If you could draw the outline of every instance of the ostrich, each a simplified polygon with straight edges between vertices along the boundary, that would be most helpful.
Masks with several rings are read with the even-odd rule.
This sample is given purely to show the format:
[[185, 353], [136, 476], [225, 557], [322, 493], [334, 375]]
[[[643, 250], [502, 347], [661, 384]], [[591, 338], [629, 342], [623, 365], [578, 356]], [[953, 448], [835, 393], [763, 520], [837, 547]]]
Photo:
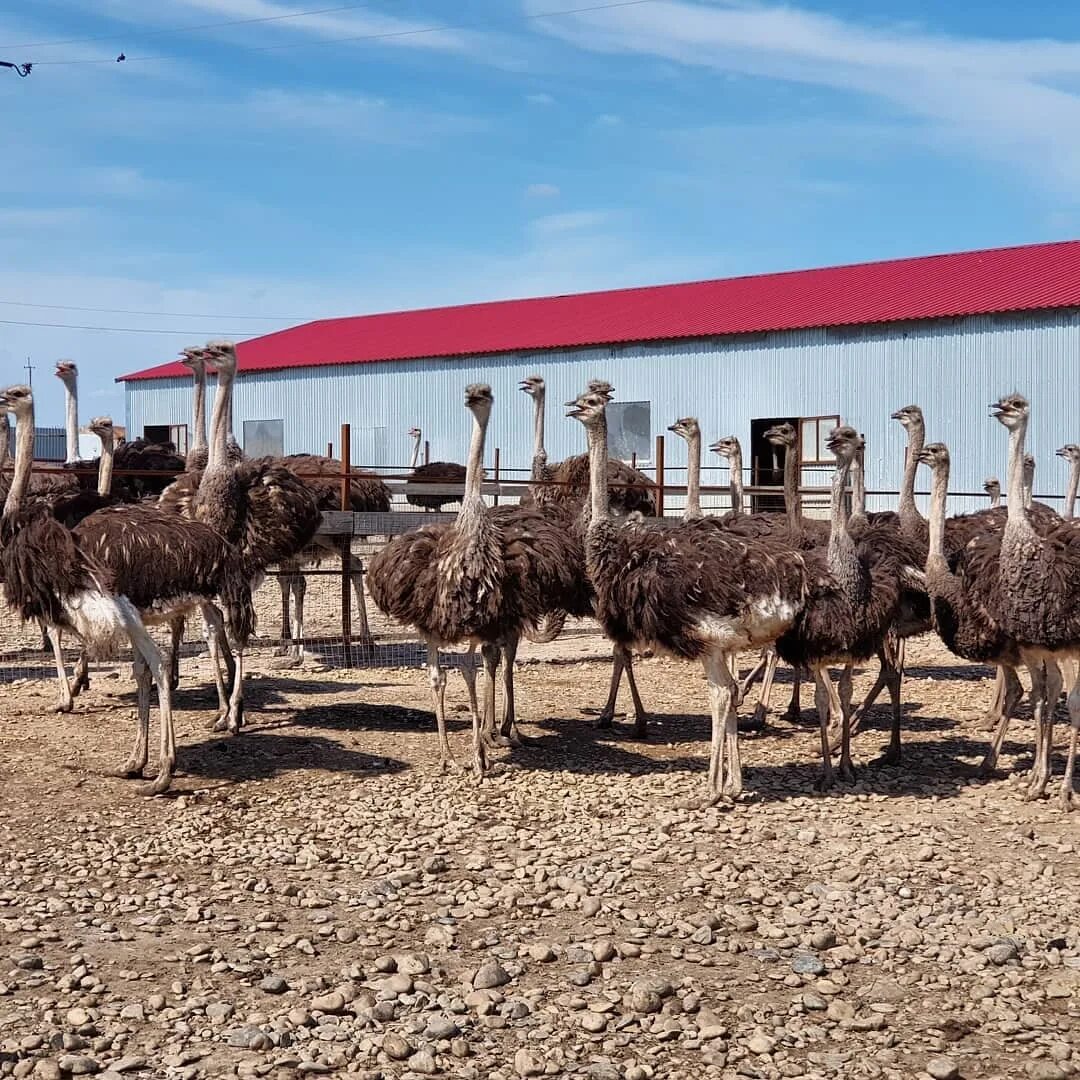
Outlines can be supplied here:
[[678, 420], [667, 429], [687, 441], [687, 494], [683, 517], [685, 521], [703, 518], [700, 499], [701, 453], [701, 434], [698, 419], [691, 417], [685, 417]]
[[[1001, 487], [999, 479], [991, 476], [985, 479], [983, 483], [983, 489], [989, 498], [989, 509], [996, 509], [1000, 507], [1001, 503]], [[1062, 453], [1059, 449], [1058, 454]]]
[[662, 529], [620, 527], [610, 518], [607, 479], [606, 395], [588, 391], [569, 403], [569, 415], [584, 424], [588, 435], [590, 471], [590, 518], [585, 537], [586, 566], [595, 590], [597, 619], [609, 637], [627, 646], [640, 645], [657, 648], [677, 657], [702, 660], [710, 687], [712, 734], [706, 803], [740, 795], [743, 786], [735, 700], [737, 688], [731, 669], [732, 658], [741, 650], [767, 644], [792, 627], [809, 589], [804, 557], [790, 546], [766, 540], [744, 540], [713, 529], [707, 532], [689, 522]]
[[[531, 375], [521, 381], [519, 388], [534, 399], [534, 447], [531, 472], [533, 480], [539, 482], [524, 493], [519, 506], [540, 505], [549, 512], [562, 513], [567, 519], [567, 528], [574, 530], [576, 540], [582, 528], [582, 516], [588, 496], [587, 473], [582, 473], [572, 458], [553, 467], [548, 466], [544, 442], [546, 403], [546, 383], [540, 375]], [[614, 643], [608, 697], [596, 720], [597, 729], [609, 729], [613, 726], [622, 675], [626, 673], [635, 715], [634, 737], [644, 739], [648, 737], [648, 716], [638, 691], [631, 652], [620, 643]], [[650, 482], [643, 474], [619, 462], [608, 462], [609, 485], [629, 485], [609, 487], [609, 499], [616, 513], [624, 517], [632, 513], [641, 516], [643, 509], [639, 489]], [[580, 555], [581, 585], [572, 614], [593, 616], [592, 588], [584, 571], [584, 551], [582, 547], [575, 555]], [[609, 397], [614, 393], [611, 384], [602, 380], [591, 380], [588, 387]], [[557, 630], [547, 635], [553, 637], [561, 628], [563, 613], [556, 613], [550, 620]], [[574, 479], [562, 481], [565, 487], [553, 482], [557, 469]], [[655, 512], [655, 503], [647, 507], [650, 514]], [[579, 457], [587, 463], [587, 454]]]
[[[494, 724], [496, 672], [501, 652], [505, 662], [504, 677], [506, 700], [503, 731], [513, 716], [513, 660], [519, 635], [550, 611], [565, 609], [573, 584], [573, 559], [567, 556], [566, 531], [561, 521], [549, 521], [538, 510], [515, 507], [487, 508], [482, 493], [484, 443], [493, 401], [489, 385], [473, 383], [465, 389], [465, 405], [474, 416], [464, 495], [454, 524], [425, 526], [394, 538], [370, 561], [369, 584], [374, 603], [388, 616], [417, 628], [427, 644], [429, 673], [439, 737], [440, 765], [444, 769], [454, 764], [446, 734], [444, 699], [446, 678], [439, 659], [439, 647], [467, 642], [481, 646], [485, 669], [483, 724], [490, 729]], [[473, 718], [473, 768], [480, 777], [488, 766], [485, 742], [477, 716]]]
[[457, 463], [442, 461], [419, 463], [420, 450], [422, 443], [422, 430], [414, 426], [407, 433], [414, 441], [410, 464], [410, 475], [406, 482], [405, 494], [408, 503], [430, 511], [441, 511], [444, 506], [458, 500], [458, 494], [437, 491], [439, 485], [458, 487], [464, 483], [466, 468]]
[[743, 460], [741, 444], [738, 438], [734, 434], [719, 439], [710, 445], [710, 450], [725, 458], [728, 462], [730, 497], [731, 504], [730, 515], [735, 518], [743, 514]]
[[[851, 467], [858, 452], [860, 435], [851, 427], [840, 426], [829, 435], [828, 446], [836, 457], [838, 467], [832, 484], [829, 540], [825, 551], [815, 553], [819, 559], [824, 555], [824, 573], [816, 573], [808, 597], [794, 626], [776, 641], [777, 652], [788, 664], [809, 666], [815, 678], [815, 698], [822, 740], [823, 770], [817, 787], [827, 790], [834, 782], [829, 728], [838, 720], [841, 731], [840, 774], [847, 779], [855, 778], [850, 753], [851, 684], [853, 664], [876, 654], [899, 612], [905, 567], [885, 535], [867, 532], [858, 540], [850, 533], [843, 500]], [[844, 665], [837, 690], [829, 677], [828, 664], [840, 662]]]
[[[1050, 779], [1054, 709], [1062, 685], [1057, 659], [1076, 660], [1080, 653], [1080, 618], [1077, 614], [1077, 602], [1080, 597], [1080, 531], [1071, 522], [1061, 521], [1056, 528], [1036, 529], [1024, 500], [1009, 499], [1001, 543], [996, 584], [1000, 591], [1003, 626], [1021, 648], [1021, 656], [1031, 675], [1036, 733], [1036, 759], [1027, 797], [1041, 798]], [[1016, 490], [1023, 485], [1024, 445], [1031, 407], [1023, 395], [1013, 394], [1000, 398], [992, 408], [994, 417], [1009, 430], [1009, 489]], [[1080, 723], [1080, 680], [1073, 679], [1067, 698], [1071, 730], [1066, 769], [1059, 797], [1063, 810], [1071, 809], [1074, 802], [1073, 777]]]
[[135, 760], [142, 745], [144, 760], [149, 709], [149, 681], [157, 685], [161, 735], [158, 775], [145, 793], [157, 794], [169, 787], [175, 756], [170, 689], [162, 657], [130, 600], [116, 589], [111, 572], [86, 547], [84, 541], [58, 521], [43, 503], [23, 505], [28, 485], [34, 445], [34, 414], [32, 390], [25, 386], [13, 386], [0, 394], [0, 406], [15, 413], [17, 420], [16, 466], [0, 522], [0, 559], [8, 602], [23, 619], [35, 618], [45, 621], [52, 630], [72, 632], [91, 648], [104, 650], [126, 637], [133, 646], [135, 673], [139, 688], [139, 727], [135, 750], [128, 764]]
[[[294, 559], [311, 543], [321, 519], [316, 499], [306, 483], [275, 459], [229, 461], [228, 434], [231, 427], [232, 399], [237, 366], [235, 346], [226, 341], [208, 343], [204, 351], [206, 366], [219, 374], [209, 439], [209, 461], [205, 471], [182, 474], [163, 494], [160, 504], [172, 513], [206, 523], [238, 550], [240, 577], [253, 591], [263, 580], [267, 567]], [[242, 657], [244, 641], [236, 640], [237, 671], [231, 689], [227, 715], [216, 722], [215, 730], [239, 731], [243, 721], [242, 686]]]
[[1056, 451], [1056, 455], [1068, 461], [1070, 466], [1069, 478], [1062, 515], [1065, 520], [1072, 520], [1074, 517], [1077, 492], [1080, 487], [1080, 445], [1074, 444], [1067, 444]]

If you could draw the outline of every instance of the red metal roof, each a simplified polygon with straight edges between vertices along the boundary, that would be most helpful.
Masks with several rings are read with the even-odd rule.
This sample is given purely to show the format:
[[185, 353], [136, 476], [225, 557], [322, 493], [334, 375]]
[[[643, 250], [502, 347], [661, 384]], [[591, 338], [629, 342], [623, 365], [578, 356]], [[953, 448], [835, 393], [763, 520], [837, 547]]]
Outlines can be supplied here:
[[[1080, 240], [715, 280], [320, 320], [245, 341], [238, 345], [239, 368], [245, 372], [380, 361], [431, 358], [673, 339], [1080, 306]], [[188, 369], [174, 362], [122, 376], [120, 381], [188, 375]]]

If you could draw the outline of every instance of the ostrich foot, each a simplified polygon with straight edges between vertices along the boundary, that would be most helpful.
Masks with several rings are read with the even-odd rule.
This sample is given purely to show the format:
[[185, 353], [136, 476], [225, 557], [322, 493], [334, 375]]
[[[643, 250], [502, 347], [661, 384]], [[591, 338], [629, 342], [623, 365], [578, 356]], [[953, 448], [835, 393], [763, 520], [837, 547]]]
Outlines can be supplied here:
[[720, 805], [733, 805], [735, 800], [732, 796], [719, 792], [714, 792], [706, 795], [694, 796], [678, 801], [677, 806], [681, 809], [693, 811], [711, 808]]
[[640, 714], [635, 717], [635, 723], [633, 733], [634, 738], [640, 740], [649, 740], [649, 728], [648, 724], [649, 720], [648, 714]]
[[992, 750], [987, 753], [979, 764], [972, 767], [972, 774], [978, 777], [991, 778], [1000, 776], [1001, 772], [998, 768], [998, 755]]
[[226, 732], [233, 735], [239, 734], [243, 726], [243, 710], [239, 709], [234, 712], [230, 711], [225, 714], [218, 717], [213, 726], [215, 732]]
[[902, 750], [900, 746], [891, 745], [881, 754], [878, 764], [885, 766], [897, 766], [902, 764]]
[[72, 696], [62, 696], [53, 710], [57, 713], [69, 713], [73, 711], [74, 702]]
[[74, 681], [72, 687], [72, 696], [78, 696], [81, 692], [90, 690], [90, 682], [87, 675], [79, 675]]
[[767, 730], [767, 723], [766, 718], [769, 710], [760, 702], [756, 707], [754, 713], [749, 717], [740, 717], [738, 724], [738, 730], [745, 733], [750, 732], [757, 733], [762, 732]]
[[818, 793], [825, 793], [831, 790], [835, 784], [835, 773], [830, 769], [828, 772], [823, 772], [815, 781], [813, 787], [814, 791]]
[[853, 783], [857, 782], [857, 773], [854, 765], [850, 762], [841, 762], [838, 768], [839, 777], [843, 781], [849, 783]]
[[152, 783], [145, 785], [139, 789], [139, 794], [148, 797], [150, 797], [162, 794], [170, 789], [172, 781], [172, 769], [168, 768], [161, 771]]
[[1000, 717], [993, 713], [989, 713], [975, 722], [975, 730], [986, 732], [991, 732], [995, 731], [1000, 721]]
[[127, 780], [139, 779], [143, 779], [143, 765], [146, 763], [141, 764], [135, 759], [130, 759], [116, 769], [108, 770], [107, 775], [115, 778]]
[[614, 720], [614, 713], [601, 712], [597, 717], [594, 727], [601, 730], [612, 729]]
[[450, 754], [445, 754], [440, 757], [439, 764], [439, 770], [440, 774], [445, 775], [449, 773], [460, 773], [465, 771], [463, 765], [459, 762]]

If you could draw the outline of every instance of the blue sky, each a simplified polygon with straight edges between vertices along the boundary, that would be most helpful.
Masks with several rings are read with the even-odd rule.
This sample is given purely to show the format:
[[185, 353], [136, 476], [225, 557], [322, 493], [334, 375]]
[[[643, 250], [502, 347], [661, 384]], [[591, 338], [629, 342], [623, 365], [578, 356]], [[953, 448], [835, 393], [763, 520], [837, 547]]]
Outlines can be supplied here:
[[[115, 374], [172, 359], [179, 346], [225, 333], [240, 339], [313, 317], [708, 277], [1073, 237], [1080, 225], [1080, 8], [1046, 2], [895, 0], [889, 4], [812, 0], [783, 4], [737, 0], [647, 0], [551, 17], [543, 13], [590, 6], [589, 0], [292, 0], [39, 0], [0, 8], [0, 59], [36, 62], [29, 79], [0, 70], [0, 251], [0, 382], [16, 381], [28, 353], [34, 359], [42, 422], [60, 422], [60, 387], [48, 372], [59, 356], [80, 362], [84, 415], [124, 412]], [[16, 325], [12, 321], [177, 331], [159, 334]]]

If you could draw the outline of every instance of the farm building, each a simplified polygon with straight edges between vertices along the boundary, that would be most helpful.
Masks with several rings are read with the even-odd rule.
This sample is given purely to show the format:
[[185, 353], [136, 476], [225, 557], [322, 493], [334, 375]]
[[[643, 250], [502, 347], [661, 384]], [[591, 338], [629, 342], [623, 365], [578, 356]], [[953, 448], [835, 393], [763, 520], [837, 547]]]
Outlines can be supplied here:
[[[239, 343], [240, 372], [235, 400], [236, 434], [249, 454], [323, 451], [351, 423], [353, 464], [403, 470], [410, 456], [409, 428], [420, 427], [434, 459], [464, 461], [470, 425], [461, 394], [467, 382], [490, 382], [496, 401], [488, 448], [499, 447], [503, 470], [527, 470], [531, 457], [531, 401], [517, 389], [520, 378], [539, 372], [548, 382], [547, 446], [550, 461], [584, 449], [581, 425], [562, 421], [561, 404], [581, 391], [590, 377], [607, 377], [617, 390], [608, 415], [614, 453], [650, 468], [656, 436], [681, 415], [697, 415], [707, 440], [731, 433], [740, 436], [751, 482], [774, 483], [777, 462], [761, 433], [783, 418], [800, 424], [807, 484], [823, 484], [828, 430], [842, 420], [866, 434], [868, 488], [896, 491], [904, 455], [904, 433], [889, 413], [915, 401], [926, 413], [928, 437], [951, 444], [955, 492], [979, 492], [988, 473], [1004, 477], [1005, 441], [1001, 427], [988, 419], [987, 404], [1004, 392], [1020, 389], [1033, 400], [1030, 448], [1037, 460], [1036, 493], [1051, 496], [1063, 490], [1067, 470], [1054, 449], [1080, 438], [1076, 381], [1080, 352], [1080, 242], [1072, 241], [689, 283], [321, 320]], [[191, 406], [188, 370], [172, 362], [125, 376], [128, 430], [185, 445]], [[681, 484], [686, 447], [678, 438], [667, 439], [667, 482]], [[726, 471], [706, 472], [706, 483], [726, 484]], [[975, 497], [955, 500], [957, 510], [986, 504]], [[892, 504], [883, 494], [870, 506]]]

